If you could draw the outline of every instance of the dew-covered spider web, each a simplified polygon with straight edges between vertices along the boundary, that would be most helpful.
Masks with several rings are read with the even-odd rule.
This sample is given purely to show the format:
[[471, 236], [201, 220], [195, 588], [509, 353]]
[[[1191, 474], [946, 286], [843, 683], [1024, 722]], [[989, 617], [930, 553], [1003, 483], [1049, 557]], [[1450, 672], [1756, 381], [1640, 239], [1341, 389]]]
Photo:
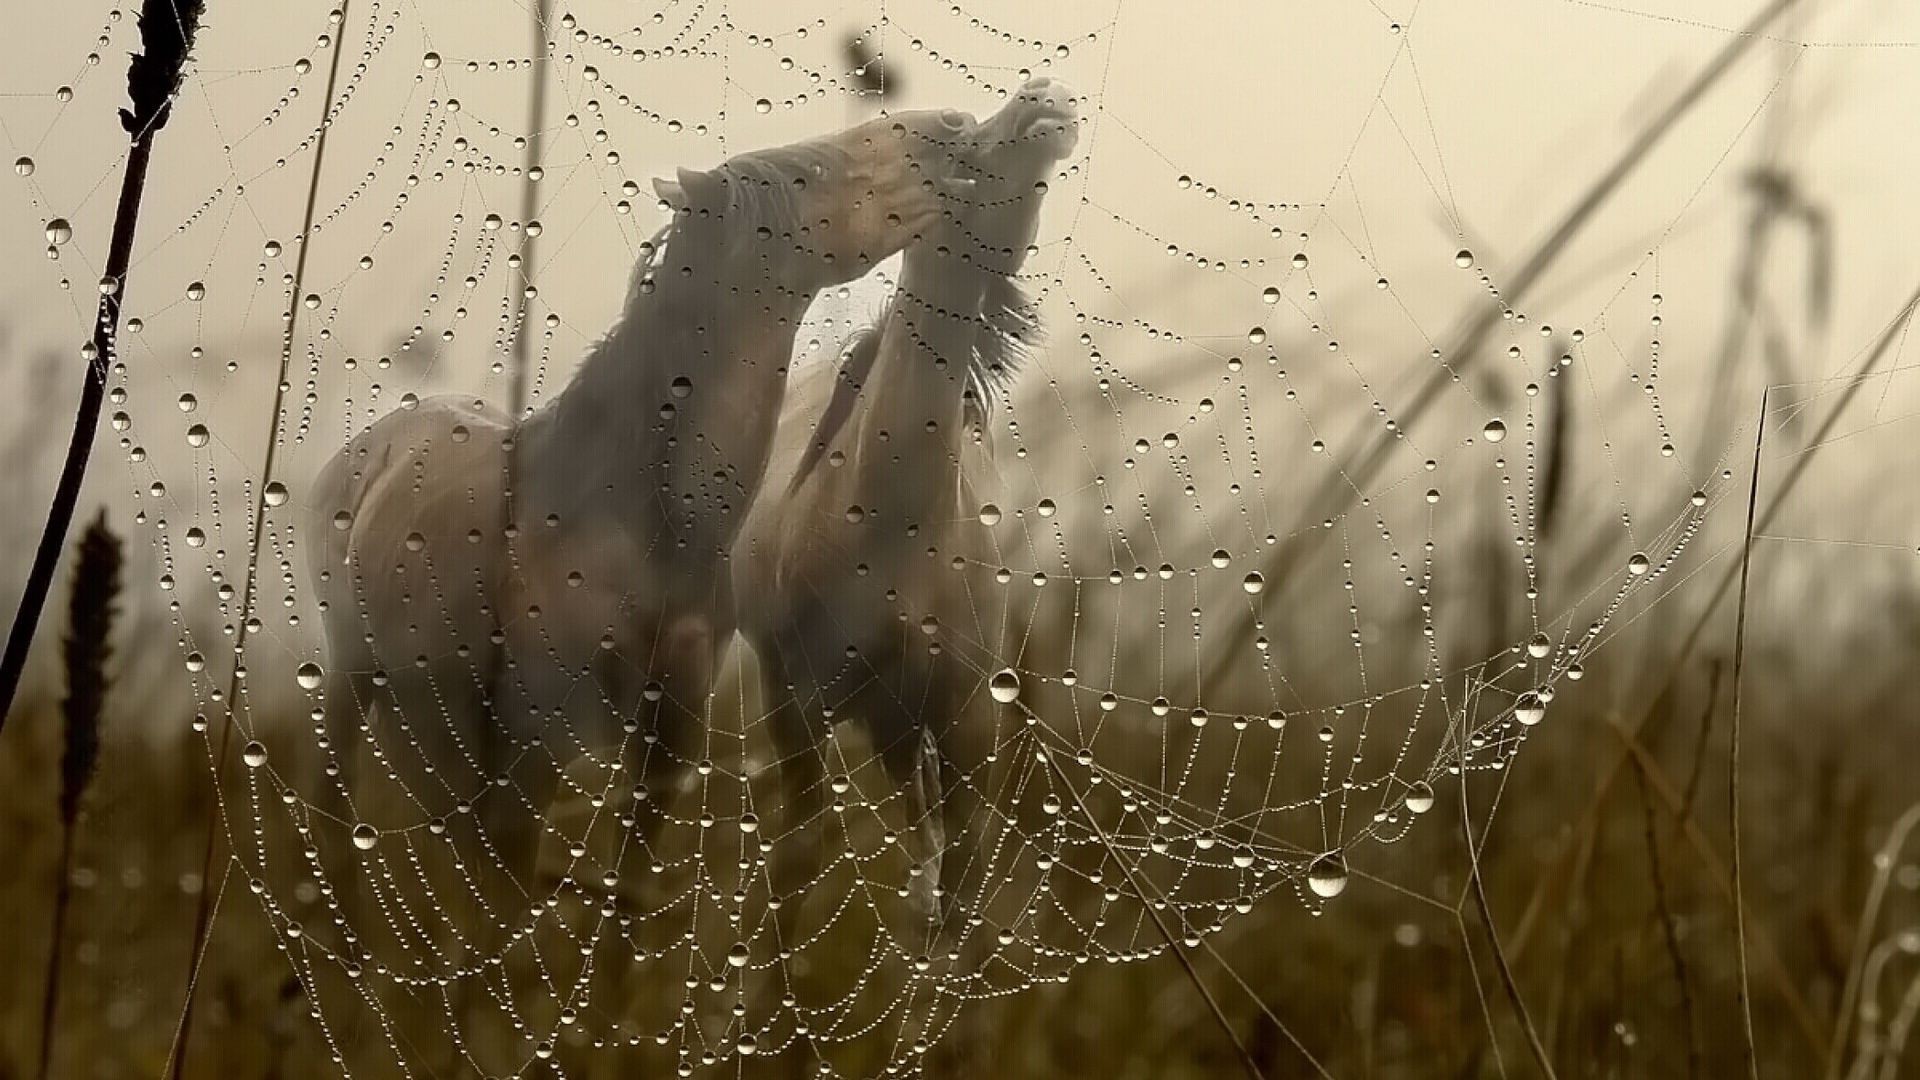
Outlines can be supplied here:
[[[1729, 176], [1802, 46], [1738, 30], [1749, 11], [1667, 22], [1579, 4], [1500, 14], [1572, 49], [1595, 20], [1628, 19], [1688, 74], [1729, 49], [1744, 66], [1694, 115], [1659, 178], [1639, 178], [1622, 150], [1671, 98], [1570, 102], [1568, 125], [1627, 130], [1519, 150], [1463, 115], [1466, 81], [1498, 51], [1419, 1], [1190, 17], [1126, 5], [445, 2], [215, 3], [155, 162], [109, 379], [112, 440], [95, 482], [132, 492], [220, 812], [207, 890], [216, 938], [267, 937], [306, 1004], [318, 1062], [343, 1075], [742, 1074], [774, 1060], [811, 1075], [915, 1074], [960, 1040], [975, 1006], [1118, 965], [1209, 954], [1209, 939], [1257, 907], [1314, 916], [1370, 891], [1427, 901], [1393, 875], [1397, 844], [1426, 830], [1486, 829], [1513, 771], [1626, 629], [1684, 607], [1659, 602], [1740, 538], [1760, 385], [1827, 373], [1750, 370], [1703, 397], [1698, 379], [1766, 346], [1726, 340], [1702, 282], [1762, 203], [1777, 234], [1815, 249], [1819, 225], [1791, 191]], [[697, 230], [750, 212], [701, 186], [722, 161], [917, 110], [960, 109], [981, 125], [1028, 93], [1046, 99], [1020, 140], [1072, 135], [1031, 184], [988, 152], [955, 166], [934, 138], [899, 197], [944, 199], [920, 240], [989, 288], [917, 290], [912, 247], [843, 282], [799, 281], [773, 256], [708, 286], [726, 318], [680, 335], [621, 336], [630, 314], [726, 261]], [[83, 337], [92, 319], [123, 144], [106, 138], [132, 13], [88, 3], [45, 36], [38, 84], [0, 109], [11, 155], [14, 246]], [[816, 256], [856, 221], [809, 209], [837, 167], [782, 160], [755, 177], [787, 216], [755, 241]], [[1621, 161], [1632, 224], [1593, 220], [1578, 204]], [[574, 393], [588, 360], [674, 374]], [[733, 321], [793, 336], [784, 372]], [[1820, 317], [1788, 312], [1767, 340], [1817, 335]], [[617, 452], [670, 446], [684, 473]], [[362, 434], [390, 416], [410, 416], [386, 442]], [[1034, 230], [1005, 241], [1002, 218], [1025, 214]], [[741, 387], [775, 388], [771, 413]]]

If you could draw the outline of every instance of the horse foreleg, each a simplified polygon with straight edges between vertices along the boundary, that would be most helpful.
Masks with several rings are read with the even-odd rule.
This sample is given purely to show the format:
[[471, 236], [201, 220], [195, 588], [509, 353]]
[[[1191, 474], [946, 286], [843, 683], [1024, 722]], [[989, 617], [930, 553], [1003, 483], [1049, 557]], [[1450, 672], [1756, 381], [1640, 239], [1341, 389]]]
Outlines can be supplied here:
[[915, 911], [931, 930], [938, 930], [940, 907], [936, 884], [940, 881], [947, 839], [943, 814], [939, 749], [931, 729], [919, 724], [912, 731], [902, 733], [880, 748], [882, 761], [896, 789], [902, 807], [904, 845], [912, 864], [908, 893]]

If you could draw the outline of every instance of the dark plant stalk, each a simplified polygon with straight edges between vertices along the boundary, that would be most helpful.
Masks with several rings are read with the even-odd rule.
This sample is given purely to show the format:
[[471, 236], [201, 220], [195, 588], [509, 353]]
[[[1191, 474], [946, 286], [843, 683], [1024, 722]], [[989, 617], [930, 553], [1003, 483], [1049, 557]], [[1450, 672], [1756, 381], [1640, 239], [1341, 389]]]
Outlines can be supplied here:
[[143, 52], [133, 55], [127, 77], [132, 108], [119, 111], [121, 123], [131, 142], [111, 235], [103, 280], [112, 284], [100, 295], [86, 372], [64, 463], [0, 664], [0, 728], [10, 712], [79, 498], [104, 399], [106, 378], [117, 355], [117, 340], [137, 222], [147, 178], [153, 140], [169, 119], [171, 102], [198, 29], [205, 0], [144, 0], [138, 22]]
[[234, 668], [229, 684], [219, 746], [214, 758], [214, 802], [209, 812], [194, 930], [189, 955], [190, 968], [186, 996], [168, 1059], [168, 1080], [180, 1080], [190, 1043], [199, 976], [211, 930], [214, 898], [210, 883], [220, 835], [219, 824], [225, 812], [220, 793], [221, 770], [228, 759], [241, 691], [240, 676], [255, 597], [259, 554], [267, 511], [266, 490], [274, 475], [289, 367], [295, 344], [308, 261], [312, 245], [320, 179], [333, 118], [349, 1], [341, 0], [339, 25], [333, 36], [333, 50], [309, 182], [294, 275], [284, 322], [285, 327], [258, 496], [253, 507], [248, 556], [234, 650]]
[[1739, 761], [1743, 672], [1745, 660], [1750, 571], [1757, 514], [1760, 467], [1771, 388], [1763, 391], [1756, 431], [1745, 532], [1741, 554], [1732, 676], [1732, 702], [1729, 759], [1728, 801], [1730, 828], [1730, 862], [1737, 947], [1738, 1001], [1741, 1012], [1744, 1056], [1750, 1080], [1760, 1080], [1751, 1008], [1744, 896], [1742, 885], [1740, 829], [1740, 766]]
[[534, 171], [542, 162], [544, 143], [543, 135], [549, 64], [547, 26], [550, 16], [551, 0], [535, 0], [530, 8], [532, 63], [527, 139], [525, 153], [520, 214], [522, 231], [521, 264], [522, 294], [518, 307], [517, 329], [512, 344], [510, 375], [510, 418], [518, 425], [526, 406], [529, 360], [531, 338], [527, 321], [530, 314], [531, 299], [526, 290], [533, 287], [536, 236], [525, 229], [538, 213], [538, 194]]
[[1635, 759], [1635, 775], [1643, 814], [1644, 838], [1647, 848], [1650, 881], [1653, 887], [1664, 942], [1680, 993], [1681, 1021], [1687, 1037], [1688, 1080], [1696, 1080], [1700, 1076], [1701, 1051], [1689, 972], [1667, 886], [1653, 803], [1645, 768]]
[[1461, 817], [1469, 861], [1470, 889], [1485, 927], [1498, 974], [1527, 1041], [1529, 1049], [1541, 1073], [1550, 1080], [1555, 1080], [1556, 1075], [1549, 1056], [1526, 1007], [1502, 944], [1484, 885], [1468, 803], [1467, 739], [1464, 730], [1458, 740], [1460, 783]]
[[[518, 306], [510, 360], [508, 413], [514, 432], [505, 444], [505, 471], [500, 508], [500, 527], [503, 538], [511, 537], [514, 499], [519, 479], [518, 454], [518, 426], [525, 417], [531, 346], [530, 328], [527, 321], [531, 313], [536, 238], [526, 226], [538, 213], [538, 195], [535, 171], [543, 157], [547, 85], [550, 60], [547, 31], [552, 0], [536, 0], [529, 10], [532, 57], [527, 143], [523, 167], [520, 217], [522, 230], [521, 265], [522, 291]], [[506, 658], [504, 646], [489, 650], [485, 674], [486, 699], [497, 712], [501, 707]], [[483, 745], [485, 767], [492, 772], [503, 766], [497, 740], [489, 739]]]
[[1569, 386], [1572, 377], [1567, 368], [1555, 368], [1556, 373], [1550, 380], [1551, 418], [1549, 423], [1541, 492], [1536, 516], [1538, 534], [1543, 547], [1555, 535], [1560, 509], [1564, 505], [1563, 492], [1566, 481], [1568, 444], [1571, 438], [1571, 397]]
[[[1603, 174], [1590, 185], [1505, 283], [1506, 305], [1484, 305], [1451, 337], [1447, 352], [1453, 373], [1464, 372], [1477, 361], [1481, 344], [1502, 321], [1504, 309], [1518, 307], [1592, 219], [1658, 145], [1761, 37], [1770, 25], [1800, 0], [1770, 0], [1692, 79], [1671, 104], [1642, 129]], [[1336, 471], [1306, 504], [1300, 520], [1308, 527], [1344, 514], [1380, 473], [1398, 442], [1392, 437], [1374, 439], [1353, 466]], [[1439, 370], [1428, 377], [1405, 408], [1398, 411], [1397, 431], [1409, 431], [1442, 396], [1454, 374]], [[1268, 581], [1286, 589], [1302, 544], [1284, 544], [1264, 571]], [[1229, 637], [1247, 632], [1241, 614], [1225, 630]], [[1205, 674], [1210, 682], [1228, 661], [1224, 653]]]
[[62, 833], [48, 963], [44, 991], [37, 1077], [46, 1080], [50, 1071], [62, 967], [62, 950], [71, 895], [72, 868], [79, 809], [98, 762], [101, 722], [107, 686], [106, 665], [111, 653], [110, 639], [121, 582], [121, 542], [107, 527], [103, 510], [80, 540], [69, 607], [69, 632], [64, 649], [68, 693], [62, 705], [65, 734], [59, 805]]
[[1077, 807], [1102, 846], [1120, 867], [1129, 887], [1142, 904], [1161, 936], [1208, 1007], [1212, 1015], [1232, 1044], [1247, 1075], [1254, 1080], [1263, 1080], [1264, 1075], [1225, 1015], [1212, 993], [1201, 978], [1191, 959], [1171, 931], [1155, 903], [1157, 897], [1149, 897], [1146, 883], [1136, 875], [1133, 867], [1112, 843], [1075, 786], [1055, 759], [1053, 751], [1043, 747], [1040, 755], [1063, 787], [1067, 789]]

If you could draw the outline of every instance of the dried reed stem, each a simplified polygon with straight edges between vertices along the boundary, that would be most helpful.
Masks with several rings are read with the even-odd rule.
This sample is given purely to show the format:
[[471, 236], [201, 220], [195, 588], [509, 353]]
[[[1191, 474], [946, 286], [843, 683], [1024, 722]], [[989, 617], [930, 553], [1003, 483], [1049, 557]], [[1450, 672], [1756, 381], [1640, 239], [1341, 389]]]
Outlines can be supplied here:
[[137, 20], [143, 52], [134, 55], [129, 65], [128, 86], [132, 108], [120, 110], [121, 124], [132, 140], [110, 239], [103, 280], [112, 283], [99, 300], [82, 391], [65, 460], [0, 664], [0, 728], [11, 710], [81, 490], [104, 399], [106, 377], [116, 358], [121, 309], [126, 295], [132, 249], [149, 167], [153, 139], [169, 120], [171, 100], [197, 32], [205, 0], [145, 0]]
[[240, 677], [256, 591], [257, 570], [267, 510], [266, 490], [274, 474], [288, 380], [287, 375], [295, 344], [305, 278], [312, 242], [320, 181], [333, 115], [350, 0], [341, 0], [340, 17], [332, 42], [332, 55], [299, 239], [300, 245], [289, 299], [262, 472], [251, 521], [248, 556], [234, 649], [234, 667], [228, 689], [219, 748], [214, 757], [214, 802], [209, 812], [193, 938], [189, 954], [190, 967], [185, 1000], [168, 1061], [167, 1077], [178, 1080], [184, 1068], [191, 1033], [200, 966], [204, 961], [212, 925], [213, 895], [208, 887], [218, 847], [219, 825], [225, 815], [220, 772], [228, 759], [241, 691]]
[[1650, 880], [1653, 888], [1664, 941], [1680, 992], [1681, 1018], [1687, 1037], [1688, 1076], [1696, 1080], [1700, 1076], [1701, 1050], [1695, 1016], [1695, 1007], [1688, 969], [1667, 887], [1653, 804], [1645, 767], [1636, 759], [1635, 777], [1643, 812], [1644, 836], [1648, 854]]
[[70, 901], [76, 831], [80, 806], [95, 771], [100, 745], [100, 729], [108, 683], [106, 665], [111, 653], [110, 639], [121, 585], [121, 543], [108, 527], [103, 510], [80, 539], [69, 606], [69, 631], [64, 650], [68, 692], [62, 706], [65, 736], [59, 805], [62, 832], [48, 965], [45, 979], [37, 1076], [44, 1080], [50, 1072], [62, 970], [62, 950]]
[[1484, 886], [1468, 803], [1467, 734], [1463, 731], [1457, 741], [1459, 760], [1461, 820], [1469, 859], [1469, 872], [1471, 888], [1480, 916], [1484, 923], [1497, 970], [1537, 1065], [1543, 1075], [1552, 1080], [1556, 1077], [1550, 1058], [1531, 1019], [1502, 946], [1498, 930]]
[[1758, 1080], [1759, 1075], [1751, 1008], [1745, 910], [1741, 872], [1739, 759], [1742, 694], [1742, 673], [1744, 669], [1750, 568], [1757, 513], [1760, 467], [1771, 387], [1763, 391], [1756, 430], [1745, 532], [1742, 548], [1732, 678], [1732, 707], [1729, 758], [1728, 802], [1730, 822], [1731, 868], [1737, 949], [1738, 993], [1744, 1040], [1743, 1049], [1750, 1080]]
[[1215, 1019], [1234, 1047], [1247, 1074], [1253, 1080], [1264, 1080], [1264, 1074], [1234, 1029], [1179, 942], [1154, 904], [1157, 895], [1149, 897], [1147, 884], [1137, 877], [1131, 864], [1113, 844], [1078, 791], [1055, 760], [1053, 751], [1039, 746], [1039, 755], [1070, 795], [1107, 854], [1115, 860], [1134, 895], [1139, 898], [1160, 934], [1205, 1002]]
[[[1429, 376], [1406, 408], [1398, 411], [1396, 431], [1407, 431], [1438, 401], [1455, 376], [1473, 365], [1487, 336], [1502, 323], [1504, 311], [1518, 306], [1587, 224], [1670, 131], [1699, 103], [1780, 16], [1795, 6], [1800, 0], [1770, 0], [1694, 77], [1668, 107], [1641, 129], [1608, 169], [1594, 181], [1505, 283], [1506, 305], [1485, 305], [1453, 335], [1445, 354], [1452, 360], [1450, 368]], [[1309, 524], [1340, 516], [1363, 494], [1399, 443], [1395, 437], [1383, 436], [1372, 443], [1354, 466], [1336, 471], [1306, 504], [1301, 519]], [[1293, 576], [1289, 571], [1301, 545], [1284, 545], [1265, 572], [1266, 579], [1283, 587]], [[1225, 629], [1229, 638], [1247, 631], [1241, 615]], [[1211, 681], [1229, 661], [1225, 651], [1205, 675]]]

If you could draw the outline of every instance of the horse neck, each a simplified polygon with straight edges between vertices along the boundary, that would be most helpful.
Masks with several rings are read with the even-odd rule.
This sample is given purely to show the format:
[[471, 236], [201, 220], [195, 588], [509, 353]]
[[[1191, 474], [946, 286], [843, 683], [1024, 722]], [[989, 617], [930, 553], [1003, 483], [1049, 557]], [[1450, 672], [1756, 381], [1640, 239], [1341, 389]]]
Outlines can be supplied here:
[[[650, 289], [633, 288], [621, 317], [549, 410], [529, 423], [542, 429], [526, 440], [528, 496], [564, 508], [635, 516], [628, 524], [647, 540], [672, 533], [686, 551], [702, 556], [725, 550], [763, 476], [776, 427], [798, 322], [812, 294], [803, 291], [781, 292], [777, 274], [752, 257], [737, 258], [714, 274], [681, 275], [669, 243]], [[695, 492], [696, 509], [685, 514], [662, 509]], [[691, 390], [675, 390], [676, 378], [690, 379]], [[661, 417], [662, 405], [673, 406], [673, 419]]]
[[882, 319], [877, 357], [861, 396], [867, 406], [854, 429], [849, 467], [842, 470], [851, 482], [851, 501], [879, 508], [896, 524], [932, 525], [954, 518], [961, 493], [962, 451], [967, 442], [965, 398], [970, 364], [980, 335], [987, 332], [978, 316], [985, 285], [980, 274], [918, 251], [909, 253], [896, 294]]

